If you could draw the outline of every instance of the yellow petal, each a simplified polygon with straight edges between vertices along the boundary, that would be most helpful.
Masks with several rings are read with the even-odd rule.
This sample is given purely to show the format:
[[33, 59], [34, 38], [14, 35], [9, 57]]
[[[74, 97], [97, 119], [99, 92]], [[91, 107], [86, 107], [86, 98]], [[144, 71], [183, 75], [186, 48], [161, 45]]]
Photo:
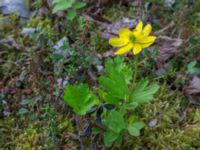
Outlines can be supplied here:
[[156, 37], [154, 36], [147, 36], [149, 37], [145, 37], [141, 39], [139, 39], [141, 40], [137, 42], [144, 44], [149, 43], [153, 43], [155, 41]]
[[133, 48], [133, 54], [136, 55], [141, 52], [142, 48], [140, 44], [135, 44]]
[[153, 44], [155, 42], [149, 42], [151, 43], [146, 43], [140, 44], [142, 48], [146, 48]]
[[148, 37], [147, 37], [140, 41], [140, 44], [142, 48], [146, 48], [153, 44], [156, 38], [155, 36], [150, 36]]
[[147, 36], [151, 33], [152, 29], [151, 25], [149, 24], [145, 26], [143, 32], [144, 36]]
[[133, 34], [136, 38], [137, 43], [138, 42], [143, 41], [144, 38], [147, 38], [141, 33], [137, 32], [133, 32]]
[[120, 28], [119, 34], [120, 38], [125, 38], [129, 39], [130, 34], [132, 33], [129, 29], [123, 28], [121, 30]]
[[125, 45], [130, 41], [128, 39], [122, 38], [111, 38], [110, 37], [109, 44], [113, 46], [120, 47]]
[[115, 55], [120, 55], [125, 53], [129, 51], [133, 48], [133, 44], [131, 43], [127, 44], [129, 45], [124, 46], [115, 52]]
[[142, 32], [143, 24], [142, 20], [141, 22], [140, 20], [135, 29], [136, 32]]

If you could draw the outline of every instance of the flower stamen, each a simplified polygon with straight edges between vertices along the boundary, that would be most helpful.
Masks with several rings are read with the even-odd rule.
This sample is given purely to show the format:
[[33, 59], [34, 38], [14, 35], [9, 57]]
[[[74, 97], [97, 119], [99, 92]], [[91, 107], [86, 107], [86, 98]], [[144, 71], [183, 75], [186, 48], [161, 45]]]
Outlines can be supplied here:
[[136, 37], [134, 35], [130, 35], [129, 39], [133, 44], [136, 40]]

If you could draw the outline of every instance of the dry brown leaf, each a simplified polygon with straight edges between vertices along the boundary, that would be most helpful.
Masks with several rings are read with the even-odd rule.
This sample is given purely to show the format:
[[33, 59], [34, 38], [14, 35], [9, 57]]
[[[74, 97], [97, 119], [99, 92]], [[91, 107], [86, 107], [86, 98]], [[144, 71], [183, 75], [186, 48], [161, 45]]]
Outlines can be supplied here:
[[173, 38], [166, 36], [159, 36], [158, 39], [159, 40], [158, 47], [158, 61], [162, 63], [166, 62], [169, 59], [173, 56], [177, 54], [178, 53], [178, 49], [181, 45], [183, 42], [183, 40], [179, 38]]
[[190, 84], [186, 87], [185, 87], [184, 91], [187, 95], [188, 96], [190, 101], [195, 104], [200, 104], [200, 77], [196, 76], [193, 76], [193, 77], [189, 83]]
[[[131, 29], [135, 27], [138, 22], [138, 20], [136, 19], [132, 19], [123, 17], [123, 18], [112, 23], [107, 25], [107, 26], [102, 27], [102, 31], [101, 35], [103, 39], [104, 38], [109, 39], [111, 37], [109, 36], [117, 35], [120, 29], [123, 28], [127, 28]], [[108, 36], [103, 36], [106, 34]]]
[[110, 0], [98, 0], [98, 6], [101, 7], [107, 5]]
[[131, 29], [135, 27], [138, 22], [138, 20], [137, 19], [133, 19], [122, 17], [124, 18], [115, 21], [111, 23], [111, 22], [100, 16], [96, 15], [89, 14], [85, 14], [85, 16], [86, 20], [97, 23], [99, 26], [99, 27], [101, 30], [100, 36], [105, 39], [109, 39], [112, 36], [117, 36], [118, 33], [121, 28], [127, 28]]
[[112, 48], [111, 50], [104, 52], [102, 55], [103, 58], [111, 57], [115, 56], [114, 51]]
[[200, 93], [200, 78], [198, 76], [194, 76], [190, 82], [189, 81], [189, 85], [190, 86], [186, 87], [185, 92], [186, 90], [186, 93], [191, 95], [192, 94], [196, 94]]
[[97, 4], [98, 4], [99, 7], [102, 7], [108, 5], [110, 3], [114, 3], [112, 4], [116, 3], [114, 4], [119, 3], [123, 5], [127, 5], [138, 6], [142, 5], [143, 0], [98, 0]]
[[0, 40], [0, 49], [3, 50], [8, 50], [6, 51], [11, 50], [17, 50], [22, 51], [25, 49], [15, 41], [16, 40], [10, 37], [9, 38]]

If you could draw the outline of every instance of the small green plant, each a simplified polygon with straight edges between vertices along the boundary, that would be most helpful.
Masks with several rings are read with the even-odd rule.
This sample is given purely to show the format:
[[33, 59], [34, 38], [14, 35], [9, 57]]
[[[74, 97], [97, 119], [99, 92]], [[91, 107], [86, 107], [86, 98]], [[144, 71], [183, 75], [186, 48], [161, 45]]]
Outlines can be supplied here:
[[56, 13], [60, 11], [64, 11], [67, 10], [67, 19], [72, 20], [77, 16], [77, 10], [83, 8], [86, 4], [82, 2], [79, 2], [75, 0], [53, 0], [53, 13]]
[[200, 74], [200, 68], [196, 67], [197, 65], [197, 61], [194, 61], [190, 62], [187, 66], [187, 73], [190, 74]]
[[[125, 53], [129, 51], [134, 48], [133, 53], [136, 55], [134, 73], [134, 77], [131, 68], [127, 64], [121, 56], [117, 57], [114, 59], [108, 59], [105, 65], [105, 74], [98, 78], [99, 86], [94, 91], [90, 90], [88, 84], [70, 85], [67, 86], [64, 92], [64, 99], [67, 104], [71, 107], [76, 114], [81, 115], [85, 115], [95, 113], [96, 115], [92, 115], [97, 122], [101, 124], [106, 127], [106, 131], [104, 131], [103, 136], [104, 142], [107, 147], [111, 147], [114, 142], [121, 143], [122, 139], [122, 135], [127, 132], [133, 136], [140, 136], [140, 130], [146, 125], [141, 121], [140, 121], [135, 109], [145, 103], [149, 102], [153, 99], [153, 95], [158, 91], [159, 85], [155, 83], [149, 84], [148, 80], [144, 78], [139, 81], [138, 83], [136, 82], [138, 70], [138, 53], [140, 53], [143, 48], [147, 47], [153, 43], [156, 37], [148, 35], [151, 31], [151, 26], [147, 25], [142, 32], [142, 22], [139, 22], [136, 28], [133, 32], [127, 29], [121, 29], [119, 33], [121, 38], [110, 38], [110, 44], [120, 47], [124, 46], [116, 52], [117, 55]], [[101, 132], [98, 130], [96, 130], [96, 134]], [[140, 40], [136, 39], [139, 38]]]
[[19, 109], [18, 114], [18, 115], [23, 116], [29, 116], [27, 117], [31, 120], [35, 120], [35, 116], [36, 118], [34, 111], [34, 107], [35, 107], [37, 103], [38, 102], [33, 100], [33, 99], [23, 99], [20, 103], [22, 106], [23, 107]]
[[149, 81], [146, 79], [142, 79], [134, 88], [131, 86], [132, 74], [131, 68], [129, 68], [122, 57], [118, 57], [113, 60], [112, 59], [108, 59], [105, 66], [105, 75], [100, 76], [98, 80], [100, 85], [98, 89], [94, 91], [90, 91], [88, 84], [70, 85], [67, 86], [64, 93], [64, 99], [68, 105], [72, 108], [75, 113], [79, 115], [85, 115], [89, 113], [93, 109], [97, 110], [103, 109], [102, 115], [96, 112], [96, 118], [100, 118], [100, 123], [104, 124], [107, 128], [103, 135], [105, 145], [109, 147], [112, 145], [115, 140], [120, 140], [122, 133], [128, 131], [131, 135], [135, 136], [139, 136], [141, 130], [145, 125], [144, 123], [138, 120], [138, 116], [133, 113], [134, 109], [142, 104], [146, 103], [153, 99], [153, 95], [156, 93], [159, 88], [158, 84], [153, 84], [149, 85]]

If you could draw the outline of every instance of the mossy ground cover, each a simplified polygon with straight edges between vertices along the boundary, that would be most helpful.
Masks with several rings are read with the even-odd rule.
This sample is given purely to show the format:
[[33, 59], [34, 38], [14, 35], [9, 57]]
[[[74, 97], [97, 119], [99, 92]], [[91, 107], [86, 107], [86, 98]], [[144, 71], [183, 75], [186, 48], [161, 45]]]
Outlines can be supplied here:
[[[69, 22], [61, 16], [57, 17], [49, 13], [45, 16], [36, 15], [24, 25], [18, 24], [17, 14], [9, 15], [10, 24], [3, 27], [0, 34], [0, 39], [7, 39], [0, 43], [0, 84], [0, 134], [3, 135], [0, 139], [0, 149], [15, 149], [19, 150], [40, 149], [71, 149], [73, 150], [80, 149], [80, 140], [76, 136], [79, 131], [85, 128], [84, 122], [88, 119], [82, 118], [83, 123], [81, 127], [77, 127], [75, 116], [64, 102], [62, 97], [65, 84], [74, 83], [87, 82], [95, 89], [97, 83], [96, 78], [102, 73], [101, 69], [106, 59], [102, 55], [111, 48], [106, 40], [101, 37], [99, 24], [89, 21], [82, 16], [77, 16], [75, 20]], [[135, 17], [151, 23], [158, 34], [157, 36], [166, 35], [173, 38], [180, 38], [184, 41], [179, 49], [177, 54], [172, 56], [166, 63], [171, 68], [160, 75], [156, 74], [159, 67], [156, 61], [157, 54], [153, 55], [146, 51], [144, 51], [139, 64], [140, 69], [139, 76], [145, 76], [151, 80], [159, 82], [161, 86], [153, 101], [136, 109], [135, 112], [146, 124], [139, 137], [132, 137], [128, 135], [123, 135], [123, 142], [121, 146], [114, 144], [111, 149], [137, 150], [144, 149], [159, 150], [163, 149], [192, 150], [200, 149], [200, 109], [198, 105], [191, 104], [189, 99], [184, 92], [184, 86], [187, 86], [190, 76], [187, 72], [187, 65], [192, 61], [199, 61], [199, 32], [199, 20], [200, 1], [177, 1], [169, 8], [164, 7], [164, 1], [148, 0], [142, 6], [135, 4], [110, 2], [102, 8], [100, 8], [100, 15], [111, 22], [124, 17]], [[54, 52], [54, 45], [65, 36], [68, 40], [64, 46], [67, 51], [65, 56], [61, 57]], [[36, 30], [31, 36], [27, 35], [21, 35], [22, 28], [35, 28]], [[41, 11], [44, 5], [41, 1], [36, 1], [32, 7], [37, 11]], [[133, 57], [128, 55], [126, 59], [131, 67], [134, 62]], [[97, 142], [99, 147], [103, 147], [103, 141], [100, 137]], [[162, 29], [168, 26], [172, 20], [175, 25], [162, 31]], [[156, 41], [153, 49], [160, 49], [157, 45], [160, 41]], [[88, 7], [95, 4], [90, 1]], [[86, 140], [85, 146], [91, 144]]]

